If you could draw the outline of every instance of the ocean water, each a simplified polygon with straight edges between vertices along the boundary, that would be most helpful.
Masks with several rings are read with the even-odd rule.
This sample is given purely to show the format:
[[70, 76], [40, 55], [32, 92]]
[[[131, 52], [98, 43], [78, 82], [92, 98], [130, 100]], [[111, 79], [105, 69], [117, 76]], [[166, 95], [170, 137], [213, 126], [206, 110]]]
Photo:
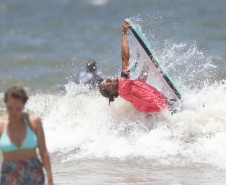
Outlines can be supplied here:
[[[133, 184], [170, 185], [222, 185], [226, 183], [226, 49], [226, 2], [222, 0], [216, 2], [208, 0], [193, 1], [165, 0], [142, 1], [130, 0], [86, 0], [82, 1], [64, 0], [34, 1], [24, 0], [20, 1], [2, 0], [0, 4], [0, 113], [1, 117], [6, 113], [2, 98], [5, 90], [11, 85], [18, 84], [25, 86], [28, 90], [30, 98], [26, 106], [26, 110], [41, 117], [45, 133], [47, 147], [50, 154], [53, 176], [55, 184], [121, 184], [129, 185]], [[73, 81], [80, 71], [84, 70], [86, 62], [90, 59], [96, 59], [98, 67], [98, 74], [103, 77], [114, 76], [119, 76], [121, 67], [121, 36], [122, 24], [125, 18], [129, 18], [135, 22], [147, 39], [167, 72], [181, 91], [182, 97], [179, 107], [183, 107], [183, 111], [173, 114], [167, 110], [161, 113], [147, 114], [136, 111], [129, 102], [119, 98], [109, 106], [107, 100], [100, 95], [98, 91], [92, 91], [83, 86], [76, 86]], [[131, 46], [131, 56], [135, 52]]]

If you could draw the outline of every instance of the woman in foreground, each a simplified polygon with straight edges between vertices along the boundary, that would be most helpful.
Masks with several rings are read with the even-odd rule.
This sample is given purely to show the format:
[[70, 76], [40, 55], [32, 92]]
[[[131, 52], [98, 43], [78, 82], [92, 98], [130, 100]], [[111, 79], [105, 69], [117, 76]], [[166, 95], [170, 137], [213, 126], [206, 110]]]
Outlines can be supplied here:
[[53, 183], [50, 162], [48, 152], [46, 147], [44, 134], [41, 121], [39, 117], [23, 112], [24, 107], [28, 99], [27, 94], [23, 87], [19, 86], [12, 86], [5, 92], [4, 99], [8, 114], [0, 118], [0, 149], [3, 155], [3, 160], [1, 172], [1, 185], [16, 184], [20, 185], [25, 184], [29, 185], [38, 184], [45, 184], [45, 180], [43, 171], [42, 164], [37, 157], [36, 149], [38, 148], [48, 179], [48, 185], [52, 185]]

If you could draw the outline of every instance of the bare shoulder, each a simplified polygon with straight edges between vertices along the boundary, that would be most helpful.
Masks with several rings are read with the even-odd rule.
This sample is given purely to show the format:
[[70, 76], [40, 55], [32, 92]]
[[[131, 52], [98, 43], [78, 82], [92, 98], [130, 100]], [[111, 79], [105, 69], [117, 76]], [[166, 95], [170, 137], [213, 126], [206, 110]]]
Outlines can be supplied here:
[[31, 121], [37, 123], [41, 123], [41, 118], [33, 114], [28, 114], [28, 116], [30, 120]]
[[26, 116], [31, 128], [33, 129], [31, 130], [35, 130], [35, 131], [41, 127], [42, 127], [42, 125], [41, 118], [35, 115], [31, 114], [26, 114]]

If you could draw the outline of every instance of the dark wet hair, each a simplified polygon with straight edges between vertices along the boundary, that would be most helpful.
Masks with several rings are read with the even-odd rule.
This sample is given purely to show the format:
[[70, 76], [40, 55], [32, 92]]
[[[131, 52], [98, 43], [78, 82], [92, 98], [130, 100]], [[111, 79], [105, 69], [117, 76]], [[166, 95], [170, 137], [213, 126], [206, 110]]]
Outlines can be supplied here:
[[86, 67], [86, 71], [89, 72], [95, 72], [97, 67], [96, 66], [96, 62], [93, 60], [89, 60]]
[[104, 89], [106, 88], [101, 88], [101, 84], [99, 87], [100, 92], [104, 97], [109, 98], [109, 106], [111, 101], [112, 103], [116, 97], [117, 98], [118, 97], [118, 93], [117, 93], [110, 95], [110, 90]]
[[21, 86], [13, 86], [9, 87], [6, 91], [4, 95], [4, 102], [7, 103], [8, 99], [9, 96], [14, 98], [17, 99], [21, 99], [24, 104], [26, 104], [27, 100], [28, 100], [28, 96], [26, 90]]

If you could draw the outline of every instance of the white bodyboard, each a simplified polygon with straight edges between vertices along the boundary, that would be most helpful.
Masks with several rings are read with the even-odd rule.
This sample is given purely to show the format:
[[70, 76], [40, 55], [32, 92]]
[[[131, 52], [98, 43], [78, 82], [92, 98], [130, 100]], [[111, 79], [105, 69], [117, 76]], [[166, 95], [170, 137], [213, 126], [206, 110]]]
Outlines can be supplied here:
[[133, 26], [129, 29], [131, 30], [131, 34], [132, 35], [128, 36], [128, 40], [130, 48], [130, 59], [129, 63], [131, 72], [130, 73], [130, 78], [133, 79], [142, 79], [146, 78], [145, 82], [150, 85], [154, 87], [159, 91], [166, 97], [169, 99], [179, 100], [181, 99], [181, 95], [179, 91], [177, 89], [174, 82], [172, 80], [163, 70], [160, 64], [156, 59], [148, 41], [147, 40], [141, 32], [136, 25], [134, 25], [132, 21], [128, 19], [125, 19]]

